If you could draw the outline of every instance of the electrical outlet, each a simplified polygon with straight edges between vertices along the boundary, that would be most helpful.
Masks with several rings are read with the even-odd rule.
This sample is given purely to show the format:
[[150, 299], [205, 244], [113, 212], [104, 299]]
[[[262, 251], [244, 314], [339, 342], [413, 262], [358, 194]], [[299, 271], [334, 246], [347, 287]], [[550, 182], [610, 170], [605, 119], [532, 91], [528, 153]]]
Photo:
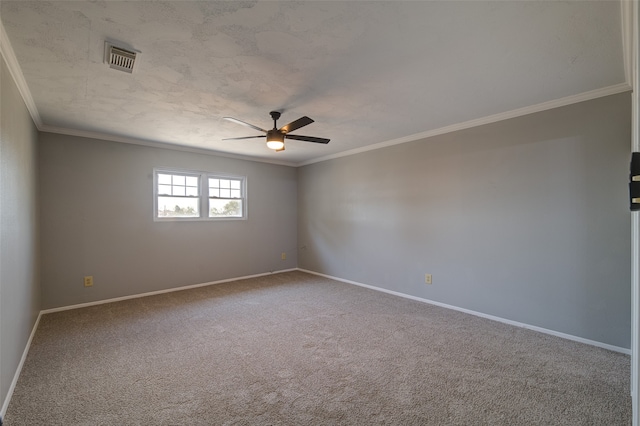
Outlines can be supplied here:
[[281, 257], [282, 260], [286, 260], [286, 252], [282, 252]]
[[425, 283], [430, 285], [431, 283], [432, 285], [432, 274], [425, 274]]
[[84, 285], [85, 287], [89, 287], [93, 286], [93, 276], [85, 276], [84, 279]]

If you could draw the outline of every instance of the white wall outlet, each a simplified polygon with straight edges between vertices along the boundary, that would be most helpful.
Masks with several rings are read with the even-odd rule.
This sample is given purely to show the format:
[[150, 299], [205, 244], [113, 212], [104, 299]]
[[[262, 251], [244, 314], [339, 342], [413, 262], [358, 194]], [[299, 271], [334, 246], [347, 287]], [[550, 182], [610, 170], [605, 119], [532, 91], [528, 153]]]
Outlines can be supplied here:
[[84, 285], [85, 287], [89, 287], [93, 286], [93, 276], [85, 276], [84, 279]]
[[432, 274], [425, 274], [425, 283], [430, 285], [431, 283], [432, 285]]
[[282, 260], [286, 260], [286, 252], [282, 252], [281, 257]]

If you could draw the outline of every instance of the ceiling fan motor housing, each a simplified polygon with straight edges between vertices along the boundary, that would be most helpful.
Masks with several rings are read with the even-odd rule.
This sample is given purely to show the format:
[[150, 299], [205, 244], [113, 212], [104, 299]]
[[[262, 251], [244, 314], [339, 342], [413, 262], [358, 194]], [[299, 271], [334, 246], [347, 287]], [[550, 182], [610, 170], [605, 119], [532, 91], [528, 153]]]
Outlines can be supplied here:
[[278, 130], [276, 129], [272, 129], [267, 132], [267, 141], [280, 142], [284, 143], [284, 141], [285, 135]]
[[[280, 111], [271, 111], [270, 115], [274, 122], [274, 127], [270, 130], [266, 130], [232, 117], [222, 117], [225, 119], [255, 130], [266, 133], [266, 137], [267, 147], [277, 152], [285, 150], [284, 138], [287, 138], [302, 141], [327, 144], [329, 139], [306, 136], [288, 134], [291, 132], [315, 122], [311, 118], [304, 116], [285, 125], [278, 129], [277, 122], [281, 115]], [[247, 137], [229, 138], [223, 140], [233, 140], [258, 138], [262, 136], [245, 136]]]

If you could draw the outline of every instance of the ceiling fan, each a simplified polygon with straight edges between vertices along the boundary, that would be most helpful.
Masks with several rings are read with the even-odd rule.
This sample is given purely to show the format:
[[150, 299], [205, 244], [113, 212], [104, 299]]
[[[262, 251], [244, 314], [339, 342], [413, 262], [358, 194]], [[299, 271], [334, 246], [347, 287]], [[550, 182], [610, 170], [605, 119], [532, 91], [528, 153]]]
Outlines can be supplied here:
[[[282, 113], [273, 110], [270, 114], [274, 122], [274, 126], [272, 130], [265, 130], [261, 128], [237, 119], [230, 117], [222, 117], [225, 119], [250, 128], [266, 133], [266, 140], [267, 147], [277, 152], [285, 150], [284, 141], [285, 138], [290, 139], [316, 143], [326, 144], [331, 140], [329, 139], [298, 135], [291, 135], [289, 133], [314, 122], [311, 118], [305, 116], [285, 125], [278, 129], [276, 123]], [[235, 140], [255, 138], [260, 138], [265, 136], [263, 135], [259, 136], [251, 136], [231, 138], [226, 138], [222, 140]]]

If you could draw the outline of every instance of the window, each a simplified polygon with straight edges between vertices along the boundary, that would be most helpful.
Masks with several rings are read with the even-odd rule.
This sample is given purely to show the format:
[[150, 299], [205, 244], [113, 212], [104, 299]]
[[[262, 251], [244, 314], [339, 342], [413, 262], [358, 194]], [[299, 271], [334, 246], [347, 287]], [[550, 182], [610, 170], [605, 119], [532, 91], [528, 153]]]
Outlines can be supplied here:
[[200, 198], [199, 183], [200, 177], [192, 175], [163, 173], [157, 172], [157, 218], [189, 218], [200, 217]]
[[240, 179], [228, 178], [208, 177], [209, 193], [209, 206], [208, 204], [209, 217], [243, 217], [242, 182]]
[[242, 219], [246, 218], [246, 179], [242, 177], [221, 175], [212, 173], [203, 172], [154, 169], [154, 219], [159, 220], [203, 220]]

